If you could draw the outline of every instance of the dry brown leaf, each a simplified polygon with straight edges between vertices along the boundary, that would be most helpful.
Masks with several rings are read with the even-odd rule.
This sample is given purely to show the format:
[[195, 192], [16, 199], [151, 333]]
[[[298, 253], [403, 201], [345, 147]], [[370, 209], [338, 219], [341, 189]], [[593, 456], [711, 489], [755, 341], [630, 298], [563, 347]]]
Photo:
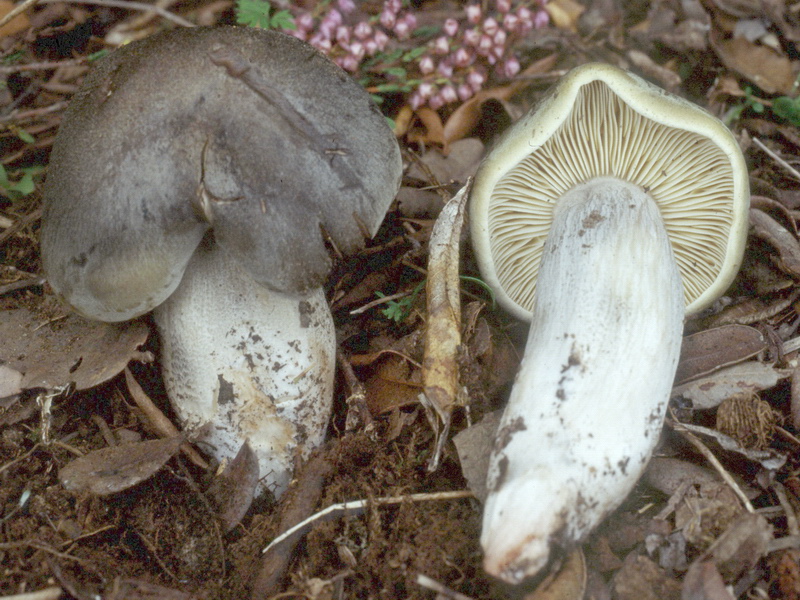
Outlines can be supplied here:
[[427, 304], [427, 322], [422, 373], [425, 396], [435, 409], [447, 429], [452, 408], [461, 403], [461, 397], [458, 368], [458, 353], [461, 342], [461, 318], [459, 264], [460, 241], [469, 184], [458, 192], [444, 207], [434, 226], [429, 245], [428, 277], [426, 286]]
[[157, 472], [170, 458], [176, 454], [184, 440], [180, 437], [152, 440], [130, 444], [125, 444], [93, 451], [69, 463], [59, 471], [59, 478], [63, 486], [68, 490], [75, 493], [89, 493], [100, 496], [112, 494], [125, 490], [145, 480]]
[[551, 0], [544, 5], [544, 9], [548, 14], [553, 24], [560, 29], [562, 29], [577, 33], [577, 21], [586, 9], [583, 5], [574, 0]]
[[51, 322], [43, 322], [33, 313], [23, 308], [0, 312], [0, 340], [4, 341], [0, 349], [0, 362], [23, 375], [20, 385], [22, 389], [44, 388], [51, 390], [73, 383], [78, 390], [88, 389], [106, 381], [119, 374], [131, 360], [149, 360], [151, 356], [138, 350], [148, 337], [148, 328], [140, 319], [122, 324], [110, 324], [86, 320], [73, 314]]
[[[152, 401], [136, 380], [129, 369], [125, 367], [124, 374], [129, 393], [136, 404], [148, 420], [152, 432], [163, 438], [172, 438], [180, 435], [179, 430]], [[189, 443], [185, 442], [181, 446], [181, 450], [194, 464], [203, 469], [208, 469], [209, 465]]]
[[197, 597], [185, 592], [155, 584], [142, 580], [130, 578], [115, 578], [109, 589], [104, 597], [108, 600], [197, 600]]
[[800, 62], [791, 60], [768, 47], [751, 42], [742, 37], [734, 37], [730, 39], [724, 39], [718, 30], [712, 26], [710, 37], [712, 46], [725, 66], [751, 81], [761, 89], [770, 94], [777, 94], [790, 95], [794, 93], [794, 83], [800, 69]]
[[453, 437], [461, 465], [462, 473], [475, 497], [484, 502], [488, 493], [486, 486], [486, 481], [490, 456], [503, 411], [499, 410], [488, 414], [479, 422], [460, 432]]
[[743, 575], [753, 569], [762, 557], [766, 555], [769, 544], [773, 538], [773, 528], [761, 514], [745, 513], [738, 517], [697, 561], [712, 560], [727, 584], [735, 583]]
[[613, 583], [616, 600], [681, 600], [681, 591], [679, 582], [669, 576], [657, 565], [645, 556], [638, 556], [632, 553], [624, 562], [623, 567], [614, 575]]
[[720, 327], [705, 330], [688, 336], [683, 339], [679, 363], [675, 379], [676, 383], [682, 383], [713, 372], [721, 368], [739, 363], [749, 359], [766, 349], [767, 345], [762, 333], [755, 328], [743, 325], [725, 325]]
[[775, 387], [780, 380], [785, 379], [791, 376], [791, 371], [755, 361], [751, 361], [722, 369], [706, 377], [699, 378], [673, 388], [671, 397], [681, 397], [692, 402], [694, 408], [700, 410], [708, 410], [717, 407], [721, 402], [735, 394], [746, 392], [755, 393]]
[[684, 578], [682, 589], [682, 600], [734, 600], [734, 597], [727, 588], [715, 565], [710, 561], [704, 561], [702, 562], [696, 562], [691, 565]]
[[526, 78], [539, 74], [549, 72], [557, 62], [558, 54], [552, 54], [533, 63], [517, 76], [514, 82], [505, 86], [483, 90], [459, 106], [448, 119], [444, 126], [444, 138], [448, 144], [466, 137], [477, 127], [481, 111], [481, 105], [488, 100], [497, 100], [504, 101], [509, 99], [526, 85]]
[[371, 415], [376, 416], [386, 413], [398, 408], [416, 403], [422, 388], [422, 382], [420, 370], [412, 363], [402, 356], [392, 353], [381, 353], [383, 358], [374, 373], [364, 383], [368, 407]]
[[259, 467], [258, 460], [249, 443], [245, 442], [240, 449], [235, 458], [231, 461], [220, 475], [216, 477], [207, 490], [206, 495], [214, 506], [222, 525], [223, 532], [228, 532], [238, 525], [251, 506], [259, 479]]
[[444, 128], [441, 118], [437, 112], [428, 107], [421, 107], [416, 110], [415, 114], [422, 126], [420, 129], [412, 128], [407, 131], [406, 137], [409, 144], [420, 144], [425, 146], [434, 145], [442, 146], [445, 156], [448, 152], [447, 143], [444, 133]]

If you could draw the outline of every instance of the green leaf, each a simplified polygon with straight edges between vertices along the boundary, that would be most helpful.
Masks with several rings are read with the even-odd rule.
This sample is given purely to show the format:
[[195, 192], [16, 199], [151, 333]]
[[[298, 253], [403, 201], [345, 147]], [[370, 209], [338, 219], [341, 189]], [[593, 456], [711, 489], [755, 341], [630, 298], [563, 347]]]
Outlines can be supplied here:
[[290, 30], [295, 30], [296, 26], [293, 15], [287, 10], [281, 10], [273, 15], [270, 21], [271, 27], [279, 29]]
[[395, 77], [402, 79], [406, 79], [407, 75], [407, 69], [400, 67], [388, 67], [380, 71], [387, 75]]
[[88, 55], [88, 61], [93, 62], [103, 58], [108, 55], [110, 51], [106, 49], [101, 50]]
[[30, 134], [26, 131], [22, 129], [17, 129], [16, 134], [19, 139], [28, 144], [31, 144], [35, 142], [35, 138]]
[[772, 105], [772, 109], [775, 114], [796, 126], [800, 126], [800, 98], [793, 99], [785, 96], [781, 96], [773, 100]]
[[267, 28], [271, 27], [270, 15], [272, 7], [268, 1], [264, 0], [237, 0], [236, 9], [236, 18], [238, 24], [254, 27]]
[[437, 25], [420, 26], [411, 33], [412, 37], [431, 37], [441, 32], [441, 27]]
[[422, 55], [427, 52], [428, 48], [424, 46], [420, 46], [409, 51], [403, 55], [402, 60], [404, 62], [410, 62], [418, 58]]

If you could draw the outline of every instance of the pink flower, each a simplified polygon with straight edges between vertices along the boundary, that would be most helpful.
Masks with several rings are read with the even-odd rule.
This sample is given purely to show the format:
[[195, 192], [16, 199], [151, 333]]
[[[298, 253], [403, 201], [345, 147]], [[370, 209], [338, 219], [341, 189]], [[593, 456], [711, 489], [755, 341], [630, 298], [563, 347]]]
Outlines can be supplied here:
[[476, 46], [479, 44], [481, 37], [480, 31], [476, 28], [468, 30], [463, 33], [463, 40], [466, 45], [472, 46]]
[[342, 45], [347, 45], [350, 40], [350, 28], [342, 25], [336, 28], [335, 38], [338, 43]]
[[365, 52], [368, 56], [372, 56], [376, 54], [379, 50], [377, 42], [373, 39], [368, 39], [364, 41]]
[[311, 31], [314, 27], [314, 17], [309, 13], [303, 13], [296, 18], [295, 21], [298, 30]]
[[511, 31], [515, 31], [519, 24], [520, 20], [518, 16], [512, 13], [509, 13], [504, 16], [503, 21], [503, 26], [506, 30]]
[[450, 37], [455, 36], [458, 31], [459, 27], [458, 20], [451, 18], [445, 20], [443, 27], [443, 30], [446, 35]]
[[473, 54], [467, 49], [462, 47], [457, 50], [454, 55], [454, 65], [459, 68], [463, 68], [469, 66], [473, 62], [474, 58]]
[[533, 22], [534, 28], [539, 29], [545, 27], [549, 22], [549, 15], [545, 10], [541, 10], [536, 12]]
[[439, 94], [442, 99], [445, 103], [449, 103], [454, 102], [458, 100], [458, 95], [456, 89], [451, 85], [446, 85], [440, 90]]
[[433, 46], [433, 53], [441, 55], [448, 54], [450, 49], [449, 44], [448, 38], [444, 36], [440, 36], [434, 41]]
[[361, 21], [354, 26], [353, 32], [355, 37], [363, 41], [364, 40], [372, 35], [373, 30], [370, 24], [365, 21]]
[[343, 57], [342, 57], [340, 65], [343, 69], [351, 72], [355, 72], [358, 68], [361, 61], [354, 56], [349, 54]]
[[520, 72], [521, 67], [517, 57], [511, 56], [504, 61], [501, 66], [501, 71], [504, 76], [508, 78], [512, 78]]
[[477, 47], [476, 51], [478, 55], [485, 56], [489, 55], [493, 47], [493, 41], [491, 37], [487, 35], [482, 35]]
[[433, 110], [437, 110], [443, 106], [444, 106], [445, 102], [440, 93], [435, 95], [431, 97], [428, 101], [428, 106]]
[[510, 0], [496, 0], [496, 7], [499, 12], [504, 13], [509, 12], [511, 8], [511, 4]]
[[303, 41], [307, 41], [308, 31], [300, 28], [297, 28], [293, 30], [287, 30], [285, 31], [287, 34], [297, 38]]
[[467, 100], [474, 95], [473, 89], [467, 84], [459, 84], [457, 91], [458, 97], [462, 102]]
[[402, 6], [402, 0], [387, 0], [384, 4], [384, 10], [388, 10], [396, 15], [401, 10]]
[[426, 75], [432, 73], [436, 67], [433, 60], [430, 56], [423, 56], [420, 60], [418, 64], [420, 72]]
[[412, 110], [416, 110], [422, 106], [425, 102], [425, 99], [417, 91], [411, 94], [408, 100], [408, 104], [409, 104]]
[[358, 41], [354, 41], [353, 43], [349, 45], [349, 54], [355, 58], [359, 62], [363, 59], [366, 53], [365, 45]]
[[334, 26], [338, 26], [342, 24], [343, 20], [342, 14], [336, 9], [332, 9], [323, 17], [322, 21], [323, 23], [328, 22], [334, 25]]
[[378, 51], [384, 51], [389, 41], [389, 38], [385, 32], [379, 30], [374, 33], [373, 39], [377, 47]]
[[337, 0], [337, 5], [341, 11], [345, 14], [347, 14], [355, 10], [356, 6], [353, 0]]
[[422, 82], [417, 89], [417, 93], [424, 99], [431, 97], [435, 92], [435, 88], [433, 84], [426, 82]]
[[468, 21], [473, 24], [479, 24], [481, 17], [481, 9], [480, 5], [475, 4], [473, 5], [468, 5], [465, 9], [466, 16]]
[[444, 60], [440, 61], [437, 67], [437, 72], [442, 76], [448, 79], [452, 78], [453, 72], [453, 66], [449, 59]]
[[396, 14], [388, 10], [384, 9], [379, 16], [379, 20], [382, 26], [388, 29], [392, 29], [395, 25], [397, 21]]
[[493, 41], [496, 46], [500, 46], [504, 47], [506, 43], [507, 39], [507, 35], [505, 31], [500, 29], [494, 34]]
[[490, 17], [484, 20], [482, 28], [485, 33], [490, 36], [494, 36], [499, 29], [499, 24], [494, 18]]
[[404, 40], [409, 38], [412, 31], [411, 27], [405, 19], [401, 19], [403, 20], [398, 20], [394, 26], [393, 30], [396, 36], [400, 40]]
[[466, 79], [467, 84], [471, 87], [474, 92], [478, 92], [482, 87], [486, 80], [486, 76], [482, 72], [477, 70], [472, 70], [468, 75]]
[[318, 32], [308, 40], [309, 43], [326, 55], [330, 51], [332, 47], [332, 43], [330, 39]]

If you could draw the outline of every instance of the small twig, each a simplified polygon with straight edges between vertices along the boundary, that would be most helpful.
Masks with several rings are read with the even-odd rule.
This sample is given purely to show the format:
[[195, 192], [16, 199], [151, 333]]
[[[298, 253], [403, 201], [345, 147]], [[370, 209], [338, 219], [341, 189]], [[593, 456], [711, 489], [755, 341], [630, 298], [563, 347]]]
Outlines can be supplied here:
[[461, 499], [475, 497], [469, 489], [460, 491], [411, 494], [407, 495], [350, 501], [332, 505], [304, 520], [274, 539], [262, 552], [266, 553], [280, 544], [287, 538], [297, 533], [309, 529], [312, 524], [319, 520], [326, 521], [348, 515], [361, 515], [370, 505], [377, 506], [391, 505], [406, 502], [439, 501]]
[[68, 102], [62, 101], [44, 107], [27, 110], [24, 111], [18, 110], [13, 111], [6, 115], [0, 116], [0, 123], [17, 122], [28, 119], [33, 118], [52, 113], [61, 111], [67, 107]]
[[356, 376], [349, 360], [341, 350], [337, 349], [336, 355], [339, 368], [343, 375], [349, 391], [346, 401], [348, 408], [345, 424], [345, 431], [354, 431], [360, 424], [367, 430], [374, 427], [373, 419], [366, 401], [366, 392], [364, 386]]
[[0, 66], [0, 74], [12, 74], [27, 71], [56, 69], [65, 66], [76, 66], [85, 64], [88, 60], [88, 57], [81, 57], [81, 58], [58, 61], [47, 61], [5, 66]]
[[681, 423], [676, 421], [669, 421], [672, 428], [697, 449], [708, 461], [720, 475], [725, 482], [739, 498], [748, 512], [753, 514], [754, 508], [750, 501], [736, 482], [713, 453], [702, 441], [689, 431], [683, 427]]
[[753, 138], [754, 143], [764, 152], [782, 167], [792, 176], [800, 182], [800, 172], [793, 167], [776, 153], [770, 149], [757, 138]]
[[0, 18], [0, 27], [2, 27], [8, 23], [12, 20], [17, 16], [25, 11], [29, 8], [36, 4], [38, 0], [25, 0], [23, 3], [13, 9], [2, 18]]
[[390, 295], [381, 297], [366, 304], [354, 310], [350, 311], [350, 315], [358, 315], [367, 311], [376, 306], [406, 297], [412, 294], [412, 291], [405, 291]]
[[22, 279], [2, 286], [0, 286], [0, 296], [6, 294], [23, 289], [43, 285], [47, 280], [43, 277], [35, 277]]
[[80, 4], [86, 4], [123, 9], [127, 10], [154, 13], [182, 27], [195, 27], [195, 24], [187, 20], [156, 5], [149, 4], [127, 0], [38, 0], [42, 3], [51, 3], [66, 2]]
[[422, 587], [436, 592], [438, 598], [453, 600], [474, 600], [472, 597], [462, 594], [451, 589], [423, 574], [418, 573], [416, 579], [416, 583]]
[[61, 596], [63, 592], [62, 588], [58, 587], [49, 587], [38, 591], [7, 596], [0, 597], [0, 600], [58, 600]]
[[8, 239], [26, 227], [30, 225], [40, 218], [42, 214], [42, 209], [40, 208], [23, 217], [18, 220], [11, 226], [0, 233], [0, 246]]

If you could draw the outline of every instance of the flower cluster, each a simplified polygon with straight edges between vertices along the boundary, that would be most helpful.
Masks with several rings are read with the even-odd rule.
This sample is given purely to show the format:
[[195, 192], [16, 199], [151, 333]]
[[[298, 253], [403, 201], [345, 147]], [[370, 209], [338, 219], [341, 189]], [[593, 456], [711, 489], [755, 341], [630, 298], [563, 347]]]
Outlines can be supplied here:
[[492, 10], [484, 10], [480, 4], [468, 4], [461, 19], [449, 18], [421, 46], [409, 48], [409, 39], [418, 33], [417, 19], [413, 12], [405, 8], [402, 0], [385, 0], [380, 14], [360, 20], [354, 17], [357, 8], [354, 0], [335, 0], [321, 15], [305, 12], [296, 15], [294, 21], [295, 29], [286, 32], [306, 41], [330, 57], [345, 70], [355, 73], [368, 64], [368, 72], [376, 84], [383, 80], [385, 84], [374, 86], [377, 91], [402, 91], [408, 93], [408, 103], [415, 109], [425, 105], [435, 109], [456, 101], [465, 101], [482, 89], [492, 71], [501, 78], [511, 78], [520, 71], [520, 63], [513, 51], [514, 43], [534, 29], [546, 26], [550, 18], [543, 8], [547, 0], [534, 0], [535, 10], [523, 4], [514, 7], [512, 0], [494, 0]]

